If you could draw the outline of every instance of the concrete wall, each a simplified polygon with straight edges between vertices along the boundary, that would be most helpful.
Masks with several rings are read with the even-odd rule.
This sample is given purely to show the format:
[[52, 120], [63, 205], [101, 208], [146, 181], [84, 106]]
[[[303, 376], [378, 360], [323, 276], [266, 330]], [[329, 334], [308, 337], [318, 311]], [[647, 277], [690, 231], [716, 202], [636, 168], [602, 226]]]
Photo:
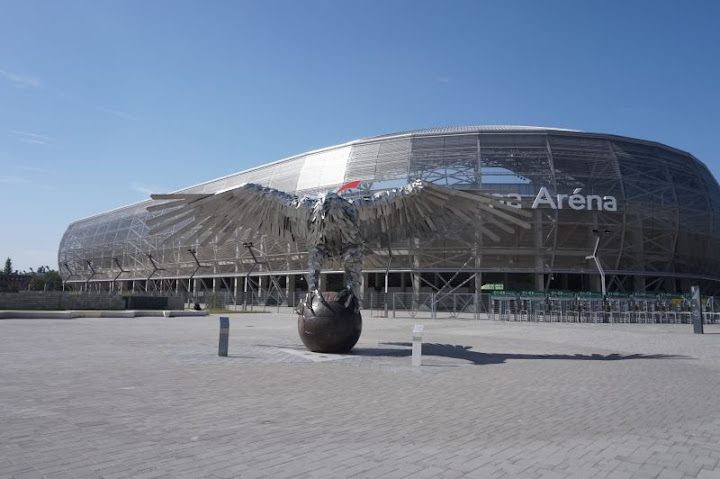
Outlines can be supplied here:
[[168, 299], [167, 309], [172, 310], [183, 310], [185, 305], [185, 298], [181, 296], [169, 296]]
[[[20, 292], [18, 293], [0, 293], [0, 309], [21, 310], [125, 310], [125, 299], [118, 295], [93, 295], [73, 293], [53, 292]], [[183, 309], [183, 297], [167, 297], [167, 309]]]

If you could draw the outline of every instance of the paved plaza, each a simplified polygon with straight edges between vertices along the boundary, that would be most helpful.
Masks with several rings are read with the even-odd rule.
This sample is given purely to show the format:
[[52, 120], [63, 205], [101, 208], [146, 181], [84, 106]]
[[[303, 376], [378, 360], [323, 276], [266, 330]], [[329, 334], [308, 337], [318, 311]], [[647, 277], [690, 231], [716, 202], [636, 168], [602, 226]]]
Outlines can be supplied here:
[[[706, 326], [706, 335], [693, 335], [691, 325], [565, 324], [530, 324], [452, 319], [373, 318], [365, 314], [363, 335], [352, 354], [339, 356], [306, 353], [297, 335], [295, 317], [288, 313], [230, 314], [230, 357], [217, 357], [219, 317], [183, 318], [80, 318], [72, 320], [0, 320], [0, 478], [344, 478], [720, 478], [720, 326]], [[423, 367], [411, 367], [411, 331], [416, 322], [425, 325]]]

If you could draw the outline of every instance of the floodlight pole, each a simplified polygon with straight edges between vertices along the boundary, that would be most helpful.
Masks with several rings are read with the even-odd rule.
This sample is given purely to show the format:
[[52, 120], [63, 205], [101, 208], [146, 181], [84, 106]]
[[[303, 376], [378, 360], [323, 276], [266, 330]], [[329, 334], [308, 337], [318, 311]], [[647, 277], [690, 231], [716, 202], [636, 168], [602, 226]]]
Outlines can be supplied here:
[[391, 265], [392, 259], [392, 251], [390, 246], [388, 246], [388, 261], [386, 266], [384, 282], [384, 317], [387, 318], [388, 316], [388, 297], [389, 275], [389, 270]]
[[63, 266], [65, 267], [69, 274], [69, 275], [63, 282], [63, 291], [65, 291], [66, 284], [69, 280], [74, 274], [72, 270], [70, 268], [67, 262], [63, 262], [62, 265]]
[[247, 311], [247, 296], [250, 277], [252, 273], [259, 264], [253, 250], [253, 242], [244, 242], [243, 245], [249, 252], [253, 260], [253, 264], [246, 274], [244, 285], [243, 311]]
[[147, 278], [146, 281], [145, 286], [145, 290], [147, 293], [148, 289], [150, 280], [154, 274], [158, 271], [164, 271], [163, 267], [159, 269], [151, 254], [150, 253], [146, 253], [147, 258], [149, 259], [153, 267], [153, 270]]
[[[270, 273], [268, 279], [278, 292], [278, 306], [282, 299], [283, 300], [287, 301], [289, 305], [289, 298], [283, 298], [282, 289], [274, 274], [272, 272], [269, 261], [260, 262], [255, 254], [253, 242], [244, 242], [243, 245], [249, 252], [254, 262], [251, 268], [247, 273], [244, 288], [245, 298], [243, 302], [244, 307], [242, 311], [246, 311], [247, 294], [250, 277], [257, 267], [264, 265], [266, 265], [265, 272]], [[266, 296], [268, 299], [272, 291], [269, 284]], [[260, 292], [260, 276], [258, 279], [258, 292]]]
[[[597, 229], [593, 229], [592, 231], [595, 236], [595, 243], [593, 251], [591, 255], [585, 257], [586, 260], [591, 259], [593, 260], [597, 268], [601, 278], [601, 287], [603, 299], [604, 300], [606, 296], [606, 284], [605, 273], [602, 267], [597, 255], [601, 238], [600, 233]], [[608, 234], [611, 230], [605, 230], [604, 233]]]
[[190, 288], [192, 284], [193, 279], [195, 275], [202, 266], [197, 257], [197, 252], [195, 248], [191, 248], [187, 250], [193, 257], [195, 261], [196, 265], [195, 269], [188, 280], [188, 287], [189, 299], [192, 299], [192, 297], [197, 297], [197, 291], [193, 290], [193, 295], [190, 294]]
[[[119, 273], [114, 277], [113, 282], [113, 292], [115, 289], [115, 285], [119, 277], [125, 272], [126, 272], [122, 267], [117, 257], [113, 257], [113, 260], [119, 269]], [[120, 289], [122, 292], [122, 287]]]
[[86, 287], [85, 285], [86, 292], [89, 292], [89, 284], [91, 279], [96, 275], [96, 271], [94, 269], [90, 260], [87, 260], [86, 263], [92, 272], [92, 274], [87, 278], [86, 283]]

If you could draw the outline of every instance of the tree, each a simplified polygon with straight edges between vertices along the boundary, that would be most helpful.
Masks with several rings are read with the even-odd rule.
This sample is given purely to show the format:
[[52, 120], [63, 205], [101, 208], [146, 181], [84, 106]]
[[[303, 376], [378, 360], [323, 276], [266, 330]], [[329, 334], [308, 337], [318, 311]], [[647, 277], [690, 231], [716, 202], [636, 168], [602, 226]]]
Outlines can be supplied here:
[[35, 291], [55, 291], [62, 290], [62, 280], [58, 272], [47, 268], [43, 274], [35, 274], [29, 285], [29, 289]]
[[48, 267], [44, 276], [46, 287], [45, 289], [48, 291], [58, 291], [63, 289], [63, 284], [62, 279], [58, 272], [54, 270], [50, 270]]
[[12, 274], [13, 273], [12, 266], [12, 262], [10, 258], [8, 257], [5, 262], [4, 271], [3, 269], [3, 274], [8, 275]]
[[44, 278], [40, 275], [35, 275], [30, 282], [28, 288], [33, 291], [43, 291], [46, 283]]

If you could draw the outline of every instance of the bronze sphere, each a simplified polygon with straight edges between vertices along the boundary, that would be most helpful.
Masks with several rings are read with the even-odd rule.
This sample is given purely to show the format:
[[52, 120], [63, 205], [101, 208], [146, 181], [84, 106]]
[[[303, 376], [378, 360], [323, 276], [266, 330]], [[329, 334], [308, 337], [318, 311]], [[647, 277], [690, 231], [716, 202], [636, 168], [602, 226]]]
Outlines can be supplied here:
[[312, 308], [305, 307], [302, 314], [298, 316], [298, 332], [303, 343], [311, 352], [339, 354], [349, 352], [357, 342], [360, 336], [362, 328], [362, 320], [361, 315], [354, 304], [346, 307], [343, 302], [336, 301], [338, 293], [330, 292], [322, 292], [325, 302], [316, 296], [312, 302]]

